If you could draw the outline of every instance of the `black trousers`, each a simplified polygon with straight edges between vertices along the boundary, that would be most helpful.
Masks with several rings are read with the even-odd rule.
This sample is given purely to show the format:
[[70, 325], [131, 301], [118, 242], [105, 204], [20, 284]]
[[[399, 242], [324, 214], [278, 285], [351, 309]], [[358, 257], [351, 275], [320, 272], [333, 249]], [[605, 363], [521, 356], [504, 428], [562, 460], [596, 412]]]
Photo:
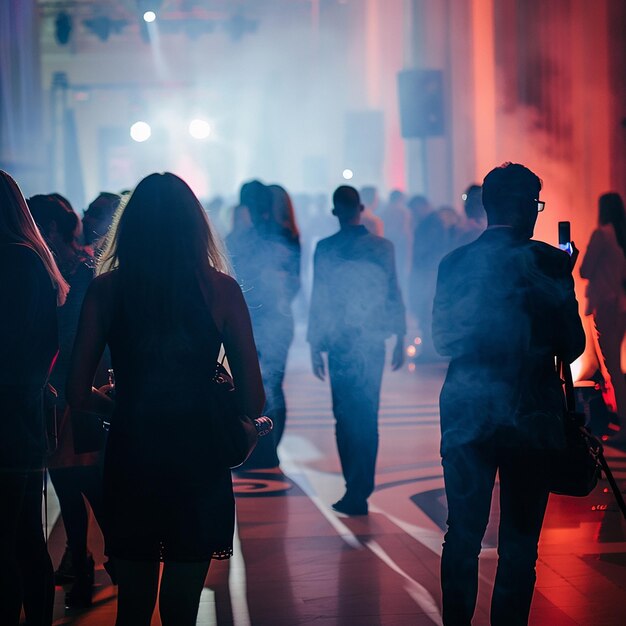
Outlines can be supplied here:
[[28, 626], [51, 626], [54, 596], [53, 568], [47, 549], [42, 524], [42, 505], [43, 471], [5, 471], [0, 471], [0, 625], [5, 626], [18, 626], [21, 608], [23, 604]]
[[102, 472], [100, 467], [96, 465], [49, 469], [49, 471], [59, 502], [67, 537], [67, 545], [72, 554], [73, 562], [79, 576], [86, 573], [87, 540], [88, 528], [88, 514], [84, 500], [83, 495], [87, 498], [98, 523], [103, 531], [102, 492]]
[[333, 411], [336, 422], [336, 440], [343, 473], [346, 485], [346, 498], [358, 503], [367, 500], [373, 491], [378, 444], [378, 414], [380, 399], [380, 391], [385, 358], [385, 345], [383, 340], [370, 341], [363, 340], [339, 343], [328, 350], [328, 368], [332, 397]]
[[515, 626], [527, 624], [536, 577], [537, 546], [549, 495], [546, 479], [545, 457], [537, 453], [485, 443], [448, 448], [443, 458], [444, 479], [448, 508], [448, 529], [444, 539], [441, 570], [443, 601], [443, 620], [445, 625], [469, 626], [474, 612], [478, 586], [478, 558], [481, 548], [481, 542], [488, 524], [492, 493], [497, 471], [500, 479], [500, 518], [498, 548], [498, 565], [491, 607], [491, 624], [495, 626]]

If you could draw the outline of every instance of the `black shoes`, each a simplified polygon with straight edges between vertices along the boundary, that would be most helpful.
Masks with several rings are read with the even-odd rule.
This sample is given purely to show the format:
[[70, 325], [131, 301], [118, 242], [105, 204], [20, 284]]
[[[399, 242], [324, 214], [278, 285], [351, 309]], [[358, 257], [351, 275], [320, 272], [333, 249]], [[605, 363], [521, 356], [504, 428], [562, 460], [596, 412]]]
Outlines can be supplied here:
[[74, 568], [75, 574], [75, 579], [70, 589], [65, 596], [65, 605], [66, 609], [70, 609], [87, 608], [91, 606], [94, 581], [94, 573], [95, 565], [92, 556], [88, 554], [81, 572], [77, 570], [80, 568]]
[[94, 582], [87, 579], [77, 579], [65, 596], [65, 609], [71, 609], [88, 608], [92, 605], [93, 583]]
[[344, 496], [342, 499], [331, 505], [333, 510], [340, 513], [351, 516], [357, 516], [368, 515], [368, 505], [366, 500], [360, 501], [349, 499]]

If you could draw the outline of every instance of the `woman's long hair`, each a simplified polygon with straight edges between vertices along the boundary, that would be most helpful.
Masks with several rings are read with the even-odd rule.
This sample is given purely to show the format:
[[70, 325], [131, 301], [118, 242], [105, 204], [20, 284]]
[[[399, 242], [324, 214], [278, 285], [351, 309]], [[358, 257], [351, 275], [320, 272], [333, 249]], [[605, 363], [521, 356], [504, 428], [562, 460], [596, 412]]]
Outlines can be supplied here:
[[68, 285], [61, 274], [52, 255], [34, 221], [22, 193], [14, 179], [4, 171], [0, 169], [0, 243], [9, 243], [25, 245], [35, 251], [41, 259], [57, 292], [57, 305], [62, 306], [65, 302], [69, 289]]
[[626, 214], [623, 201], [620, 195], [614, 191], [600, 196], [599, 201], [599, 223], [603, 225], [612, 224], [618, 242], [626, 258]]
[[113, 270], [120, 272], [123, 299], [127, 309], [144, 330], [160, 333], [176, 333], [180, 327], [181, 313], [190, 290], [205, 278], [207, 269], [213, 268], [229, 275], [230, 266], [219, 239], [214, 232], [200, 203], [188, 185], [176, 175], [167, 172], [150, 174], [140, 182], [127, 200], [118, 208], [97, 268], [98, 275]]
[[291, 198], [285, 189], [281, 185], [274, 184], [269, 186], [270, 191], [272, 195], [272, 215], [280, 230], [288, 234], [291, 239], [298, 239], [300, 234], [297, 226], [294, 208]]

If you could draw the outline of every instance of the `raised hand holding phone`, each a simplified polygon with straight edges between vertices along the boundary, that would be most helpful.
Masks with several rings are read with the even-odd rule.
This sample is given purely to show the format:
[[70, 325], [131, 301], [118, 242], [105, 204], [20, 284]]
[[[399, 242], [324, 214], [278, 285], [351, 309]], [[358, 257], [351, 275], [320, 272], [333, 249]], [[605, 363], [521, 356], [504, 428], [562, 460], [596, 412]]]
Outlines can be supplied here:
[[571, 226], [569, 221], [559, 221], [558, 224], [558, 240], [559, 248], [567, 252], [572, 256], [573, 249], [571, 239]]
[[572, 271], [579, 256], [579, 251], [575, 244], [571, 239], [571, 226], [569, 221], [563, 221], [558, 223], [559, 248], [567, 252], [570, 256]]

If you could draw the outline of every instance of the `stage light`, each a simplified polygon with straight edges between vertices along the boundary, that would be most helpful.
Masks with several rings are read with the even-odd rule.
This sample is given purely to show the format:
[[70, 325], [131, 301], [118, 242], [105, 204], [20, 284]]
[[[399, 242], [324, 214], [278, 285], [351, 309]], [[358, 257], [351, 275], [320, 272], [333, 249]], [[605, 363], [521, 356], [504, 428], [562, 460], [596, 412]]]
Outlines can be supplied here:
[[143, 142], [149, 139], [151, 135], [151, 128], [149, 124], [143, 121], [138, 121], [131, 126], [130, 131], [130, 135], [133, 140], [137, 142]]
[[206, 139], [210, 135], [211, 131], [211, 127], [208, 122], [202, 119], [195, 119], [190, 122], [188, 129], [191, 136], [196, 139]]
[[344, 169], [342, 173], [343, 178], [346, 180], [350, 180], [353, 178], [354, 174], [354, 172], [350, 169]]
[[163, 0], [136, 0], [138, 14], [141, 15], [144, 22], [149, 23], [153, 22], [157, 19], [157, 15], [163, 3]]

